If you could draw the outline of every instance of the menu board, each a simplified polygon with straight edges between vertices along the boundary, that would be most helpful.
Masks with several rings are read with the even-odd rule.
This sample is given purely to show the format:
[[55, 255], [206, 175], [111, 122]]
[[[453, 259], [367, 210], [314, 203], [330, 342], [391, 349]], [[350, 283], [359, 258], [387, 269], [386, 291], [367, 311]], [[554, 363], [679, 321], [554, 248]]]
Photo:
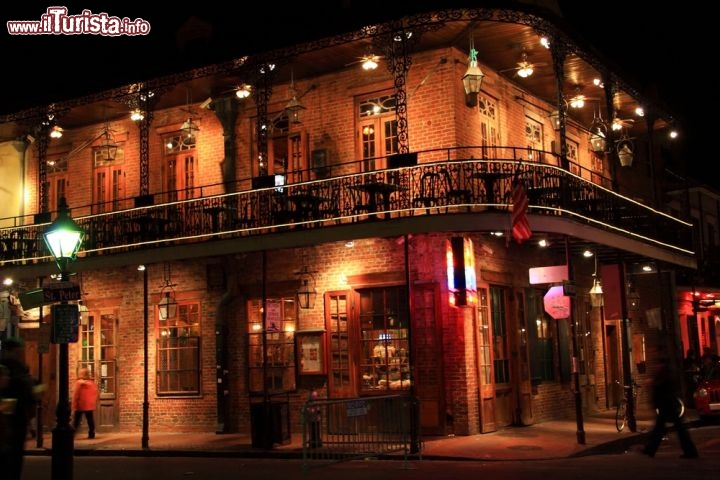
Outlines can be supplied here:
[[55, 344], [76, 343], [78, 339], [79, 309], [77, 304], [58, 304], [52, 306], [52, 322], [51, 341]]

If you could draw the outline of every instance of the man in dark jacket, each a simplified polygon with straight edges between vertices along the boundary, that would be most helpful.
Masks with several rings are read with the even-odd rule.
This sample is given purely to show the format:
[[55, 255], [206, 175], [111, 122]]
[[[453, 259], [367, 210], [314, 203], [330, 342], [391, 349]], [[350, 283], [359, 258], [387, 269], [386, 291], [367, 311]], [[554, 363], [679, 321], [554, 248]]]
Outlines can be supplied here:
[[3, 479], [12, 480], [21, 480], [25, 448], [25, 443], [28, 432], [28, 425], [35, 413], [36, 399], [33, 388], [36, 383], [30, 374], [24, 360], [24, 342], [18, 338], [8, 338], [0, 343], [0, 363], [8, 369], [10, 377], [8, 385], [0, 394], [0, 398], [11, 399], [16, 399], [14, 411], [6, 417], [10, 431], [9, 448], [4, 454], [3, 463]]
[[673, 423], [683, 452], [680, 458], [698, 458], [698, 452], [682, 419], [679, 414], [677, 380], [670, 366], [669, 358], [663, 355], [660, 359], [660, 367], [654, 377], [652, 387], [652, 397], [653, 405], [657, 412], [655, 424], [649, 435], [648, 441], [643, 449], [643, 453], [653, 458], [667, 430], [666, 423]]

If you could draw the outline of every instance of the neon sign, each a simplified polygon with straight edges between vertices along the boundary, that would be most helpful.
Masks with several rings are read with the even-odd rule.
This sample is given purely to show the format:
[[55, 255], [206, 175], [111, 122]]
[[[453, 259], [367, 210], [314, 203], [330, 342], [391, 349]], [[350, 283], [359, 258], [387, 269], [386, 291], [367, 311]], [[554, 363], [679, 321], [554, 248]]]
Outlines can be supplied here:
[[458, 307], [471, 306], [476, 305], [477, 295], [477, 284], [474, 257], [474, 253], [472, 240], [462, 237], [453, 237], [446, 242], [447, 281], [450, 305]]

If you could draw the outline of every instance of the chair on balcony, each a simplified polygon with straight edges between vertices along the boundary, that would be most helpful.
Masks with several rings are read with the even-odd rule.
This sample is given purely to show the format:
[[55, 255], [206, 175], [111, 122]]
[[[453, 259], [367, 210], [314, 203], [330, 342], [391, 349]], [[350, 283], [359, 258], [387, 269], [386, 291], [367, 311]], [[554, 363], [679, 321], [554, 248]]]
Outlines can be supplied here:
[[238, 199], [237, 217], [235, 217], [233, 226], [237, 229], [248, 229], [254, 227], [256, 224], [256, 220], [253, 213], [253, 204], [248, 197], [244, 199]]
[[275, 191], [270, 193], [270, 215], [272, 223], [276, 225], [283, 225], [295, 222], [295, 213], [289, 201], [285, 192], [279, 192]]
[[423, 173], [420, 179], [418, 194], [412, 199], [413, 207], [426, 207], [426, 213], [429, 215], [431, 207], [437, 207], [440, 200], [440, 174], [434, 171], [428, 171]]
[[161, 215], [167, 220], [165, 227], [165, 232], [168, 237], [180, 236], [184, 235], [185, 223], [186, 216], [184, 210], [180, 207], [176, 205], [169, 205]]
[[470, 189], [460, 187], [458, 176], [462, 174], [462, 170], [451, 172], [444, 167], [440, 172], [444, 180], [444, 188], [446, 204], [449, 211], [450, 205], [467, 205], [467, 209], [470, 210], [470, 205], [472, 194]]
[[320, 214], [322, 218], [330, 219], [334, 218], [336, 223], [340, 223], [339, 217], [341, 216], [340, 207], [340, 196], [337, 192], [333, 192], [332, 194], [328, 196], [328, 200], [323, 203], [320, 208]]
[[107, 223], [108, 223], [104, 217], [95, 217], [87, 224], [84, 242], [84, 248], [89, 249], [99, 249], [108, 246], [112, 238], [108, 235]]
[[370, 201], [370, 196], [376, 194], [366, 191], [361, 184], [356, 184], [348, 186], [348, 189], [351, 194], [351, 215], [356, 216], [355, 220], [357, 220], [357, 216], [370, 213], [372, 209]]

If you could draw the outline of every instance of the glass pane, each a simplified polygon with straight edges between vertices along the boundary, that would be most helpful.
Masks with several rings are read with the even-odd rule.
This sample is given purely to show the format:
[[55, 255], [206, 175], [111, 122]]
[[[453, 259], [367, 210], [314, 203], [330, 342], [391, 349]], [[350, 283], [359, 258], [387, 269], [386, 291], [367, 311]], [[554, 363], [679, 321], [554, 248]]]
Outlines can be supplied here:
[[[295, 375], [295, 335], [297, 312], [297, 306], [294, 297], [265, 299], [266, 312], [263, 320], [262, 299], [252, 299], [247, 302], [248, 322], [248, 363], [250, 367], [248, 388], [255, 393], [265, 392], [266, 387], [270, 392], [291, 391], [296, 390]], [[266, 381], [262, 380], [263, 371], [266, 373]], [[265, 320], [265, 328], [262, 327]]]
[[387, 288], [369, 289], [360, 291], [360, 325], [361, 357], [360, 361], [361, 391], [382, 391], [400, 389], [408, 389], [410, 385], [408, 354], [408, 331], [402, 323], [401, 319], [407, 318], [406, 296], [404, 287], [391, 287]]
[[329, 379], [331, 393], [337, 395], [346, 393], [350, 386], [349, 351], [347, 316], [347, 295], [329, 295], [328, 300], [328, 312], [327, 325], [329, 337], [330, 378]]

